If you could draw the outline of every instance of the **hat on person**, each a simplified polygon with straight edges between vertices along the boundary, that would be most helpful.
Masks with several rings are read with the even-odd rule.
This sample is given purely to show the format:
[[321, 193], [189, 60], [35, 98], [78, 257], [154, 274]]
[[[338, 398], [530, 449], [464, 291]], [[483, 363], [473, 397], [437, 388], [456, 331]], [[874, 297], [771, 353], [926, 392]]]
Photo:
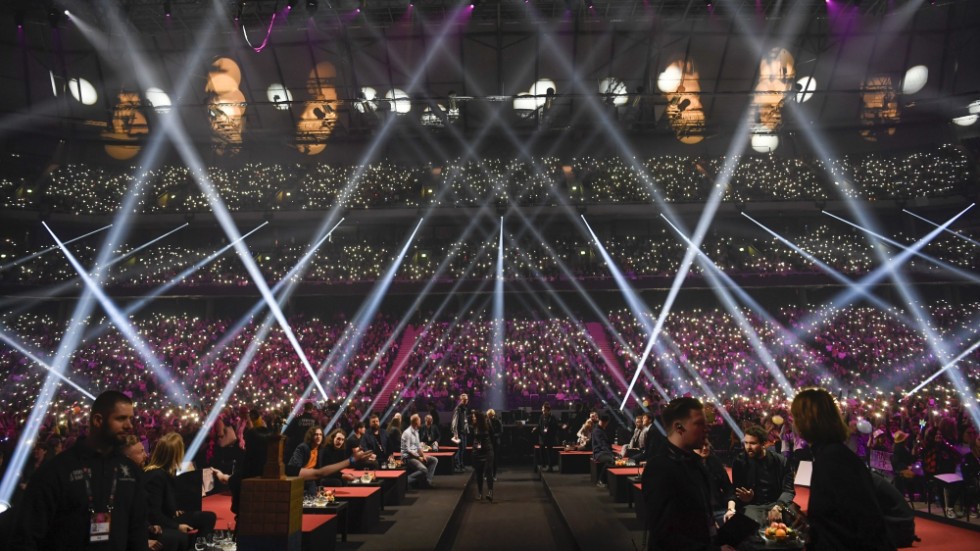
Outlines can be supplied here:
[[885, 431], [881, 429], [878, 429], [873, 432], [872, 437], [874, 439], [876, 439], [886, 433], [885, 432]]
[[904, 442], [908, 438], [908, 434], [900, 430], [899, 430], [892, 434], [893, 438], [895, 444]]

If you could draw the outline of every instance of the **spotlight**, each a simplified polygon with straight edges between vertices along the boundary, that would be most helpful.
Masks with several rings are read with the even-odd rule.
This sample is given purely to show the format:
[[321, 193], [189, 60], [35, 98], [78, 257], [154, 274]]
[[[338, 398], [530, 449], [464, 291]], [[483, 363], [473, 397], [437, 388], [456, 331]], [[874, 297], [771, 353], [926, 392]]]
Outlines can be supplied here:
[[52, 8], [48, 13], [48, 20], [49, 24], [52, 28], [56, 28], [59, 26], [61, 19], [61, 14], [57, 10]]
[[318, 0], [306, 0], [306, 6], [308, 13], [313, 14], [317, 11], [319, 2]]
[[165, 0], [163, 6], [164, 13], [165, 17], [169, 17], [172, 15], [172, 11], [171, 0]]
[[235, 18], [236, 21], [241, 20], [246, 3], [246, 1], [245, 0], [240, 0], [238, 4], [237, 10]]
[[18, 29], [22, 29], [24, 25], [25, 21], [25, 14], [23, 9], [19, 9], [15, 11], [15, 22]]

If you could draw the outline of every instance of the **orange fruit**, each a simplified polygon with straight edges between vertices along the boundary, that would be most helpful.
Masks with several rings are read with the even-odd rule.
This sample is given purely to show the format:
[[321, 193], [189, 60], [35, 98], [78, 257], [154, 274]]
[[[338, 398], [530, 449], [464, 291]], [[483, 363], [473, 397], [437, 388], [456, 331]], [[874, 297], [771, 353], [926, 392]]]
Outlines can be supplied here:
[[781, 528], [779, 528], [775, 531], [775, 535], [776, 539], [784, 539], [787, 537], [787, 533], [785, 529]]

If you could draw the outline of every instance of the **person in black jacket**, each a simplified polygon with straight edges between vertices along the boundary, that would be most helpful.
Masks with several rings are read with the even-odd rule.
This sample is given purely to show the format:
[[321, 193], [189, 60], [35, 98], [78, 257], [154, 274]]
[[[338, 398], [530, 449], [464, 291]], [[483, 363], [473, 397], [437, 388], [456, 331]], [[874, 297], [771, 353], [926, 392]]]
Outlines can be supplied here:
[[[132, 432], [133, 404], [130, 398], [118, 391], [106, 391], [98, 396], [92, 406], [87, 437], [43, 465], [32, 478], [26, 490], [9, 545], [13, 551], [71, 551], [82, 549], [113, 551], [137, 551], [147, 548], [146, 500], [142, 488], [142, 474], [139, 468], [119, 451], [127, 435]], [[94, 527], [105, 532], [92, 533], [93, 521], [98, 523]], [[111, 511], [111, 518], [105, 517]]]
[[[321, 467], [323, 464], [321, 452], [323, 448], [324, 435], [322, 428], [317, 425], [309, 428], [305, 434], [303, 442], [298, 445], [293, 452], [289, 460], [286, 464], [297, 469], [315, 469]], [[315, 494], [317, 490], [317, 486], [315, 480], [306, 480], [304, 483], [304, 494]]]
[[806, 549], [813, 551], [853, 549], [870, 550], [894, 550], [895, 546], [890, 542], [884, 517], [875, 496], [871, 475], [867, 466], [845, 443], [848, 437], [848, 427], [844, 422], [834, 397], [824, 389], [813, 388], [800, 391], [793, 400], [791, 410], [797, 432], [812, 446], [814, 454], [809, 500], [807, 514], [810, 540]]
[[420, 439], [423, 443], [431, 447], [433, 450], [438, 451], [439, 443], [441, 439], [441, 433], [439, 427], [434, 422], [434, 418], [430, 415], [426, 414], [423, 425], [419, 428]]
[[784, 511], [795, 498], [794, 472], [789, 468], [788, 460], [782, 454], [766, 448], [768, 433], [762, 426], [754, 425], [746, 429], [743, 438], [743, 451], [736, 456], [732, 464], [732, 477], [738, 510], [761, 524], [765, 524], [767, 520], [771, 522], [782, 522]]
[[319, 424], [313, 414], [313, 405], [310, 401], [303, 404], [303, 413], [293, 418], [288, 424], [285, 433], [287, 440], [284, 450], [284, 457], [291, 457], [293, 452], [304, 440], [309, 429]]
[[[209, 511], [182, 511], [177, 509], [177, 491], [176, 472], [184, 458], [184, 443], [179, 433], [167, 433], [159, 440], [144, 471], [144, 486], [147, 502], [147, 514], [150, 524], [160, 526], [166, 529], [176, 529], [185, 534], [196, 531], [199, 537], [205, 537], [213, 531], [216, 521], [216, 514]], [[187, 547], [191, 546], [189, 535]]]
[[378, 463], [382, 465], [387, 464], [390, 453], [387, 434], [381, 430], [380, 420], [378, 414], [371, 414], [369, 421], [369, 428], [365, 434], [362, 442], [361, 449], [365, 451], [373, 452]]
[[492, 502], [494, 485], [492, 469], [495, 452], [493, 441], [493, 434], [485, 413], [477, 410], [473, 412], [474, 420], [471, 434], [472, 440], [472, 457], [479, 494], [477, 500], [482, 500], [484, 495], [483, 490], [485, 477], [487, 484], [487, 500]]
[[553, 449], [557, 442], [557, 435], [559, 427], [558, 420], [552, 415], [550, 403], [546, 402], [542, 406], [541, 414], [537, 426], [533, 429], [537, 435], [541, 456], [544, 462], [541, 468], [547, 467], [548, 472], [553, 472], [554, 459], [552, 455], [556, 452]]
[[[704, 443], [708, 431], [701, 402], [694, 398], [683, 397], [671, 401], [662, 412], [663, 423], [668, 432], [666, 441], [647, 462], [642, 474], [643, 495], [647, 507], [648, 551], [711, 551], [719, 549], [712, 541], [714, 522], [711, 505], [709, 476], [700, 457], [696, 452]], [[735, 551], [730, 546], [722, 546], [723, 551]]]
[[706, 440], [704, 444], [697, 452], [702, 458], [705, 468], [709, 476], [711, 504], [714, 518], [717, 523], [722, 524], [734, 515], [736, 511], [735, 495], [734, 488], [724, 464], [713, 452], [710, 442]]
[[608, 466], [615, 462], [616, 457], [613, 451], [606, 431], [611, 419], [608, 413], [604, 413], [599, 416], [599, 422], [593, 429], [591, 436], [592, 454], [593, 461], [597, 462], [597, 486], [602, 487], [606, 487], [607, 483], [606, 479]]
[[498, 418], [494, 409], [487, 409], [486, 414], [490, 429], [494, 451], [493, 459], [491, 467], [491, 476], [496, 481], [498, 462], [501, 454], [501, 450], [503, 429], [502, 422]]

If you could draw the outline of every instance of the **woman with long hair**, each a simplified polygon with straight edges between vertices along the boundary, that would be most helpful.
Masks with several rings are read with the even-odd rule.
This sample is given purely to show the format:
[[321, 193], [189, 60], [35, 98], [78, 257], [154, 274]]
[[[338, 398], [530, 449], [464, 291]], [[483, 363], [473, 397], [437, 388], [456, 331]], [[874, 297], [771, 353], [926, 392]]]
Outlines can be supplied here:
[[[325, 443], [321, 449], [322, 458], [320, 460], [321, 465], [327, 465], [343, 461], [349, 457], [345, 444], [346, 442], [346, 437], [344, 429], [340, 428], [336, 428], [328, 434]], [[322, 486], [344, 486], [348, 482], [356, 478], [352, 475], [347, 473], [335, 473], [320, 479], [319, 484]]]
[[799, 392], [793, 400], [791, 410], [796, 430], [811, 446], [814, 457], [807, 517], [810, 525], [810, 541], [806, 549], [814, 551], [852, 549], [873, 550], [892, 550], [896, 548], [889, 540], [885, 520], [876, 499], [871, 475], [867, 466], [846, 444], [849, 434], [837, 403], [832, 394], [822, 388], [811, 388]]
[[180, 434], [173, 432], [163, 435], [156, 445], [146, 467], [143, 482], [147, 500], [147, 517], [150, 525], [158, 525], [164, 528], [174, 528], [185, 534], [197, 531], [199, 537], [206, 537], [214, 528], [217, 516], [211, 511], [182, 511], [177, 509], [177, 494], [176, 473], [184, 458], [185, 449], [183, 440]]
[[386, 448], [392, 452], [400, 450], [402, 430], [402, 414], [396, 412], [388, 424], [386, 431], [387, 438], [386, 443]]
[[486, 498], [489, 502], [493, 502], [493, 489], [494, 485], [493, 468], [494, 457], [493, 434], [485, 413], [476, 409], [473, 414], [474, 420], [474, 425], [471, 430], [472, 444], [472, 457], [479, 494], [478, 499], [483, 500], [484, 477], [486, 478], [487, 488]]

